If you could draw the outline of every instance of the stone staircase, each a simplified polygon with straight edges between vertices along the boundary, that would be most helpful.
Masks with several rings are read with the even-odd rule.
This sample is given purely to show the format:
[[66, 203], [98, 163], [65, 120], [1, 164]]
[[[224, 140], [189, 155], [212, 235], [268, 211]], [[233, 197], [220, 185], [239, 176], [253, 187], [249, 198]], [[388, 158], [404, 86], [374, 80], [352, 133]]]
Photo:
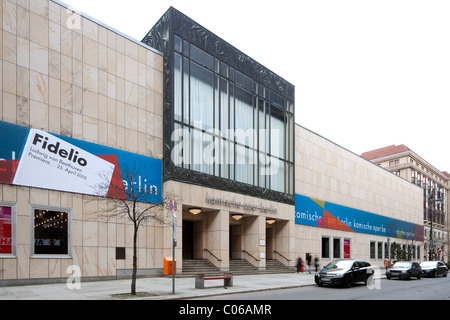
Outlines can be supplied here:
[[[259, 270], [249, 262], [243, 259], [230, 260], [230, 272], [236, 275], [265, 274], [293, 273], [294, 271], [287, 267], [277, 260], [268, 259], [266, 262], [266, 270]], [[191, 260], [183, 260], [182, 273], [178, 274], [177, 277], [192, 277], [200, 273], [204, 274], [207, 276], [223, 275], [223, 273], [208, 260], [204, 259], [193, 259]]]
[[266, 269], [265, 273], [293, 273], [294, 271], [277, 260], [273, 259], [268, 259], [266, 262]]
[[231, 272], [236, 275], [249, 274], [255, 274], [259, 273], [258, 269], [249, 262], [247, 260], [241, 259], [232, 259], [234, 260], [230, 260], [229, 265], [230, 272]]
[[211, 275], [220, 275], [221, 273], [209, 260], [203, 259], [194, 259], [190, 260], [183, 260], [182, 274], [180, 276], [190, 277], [200, 273], [210, 276]]

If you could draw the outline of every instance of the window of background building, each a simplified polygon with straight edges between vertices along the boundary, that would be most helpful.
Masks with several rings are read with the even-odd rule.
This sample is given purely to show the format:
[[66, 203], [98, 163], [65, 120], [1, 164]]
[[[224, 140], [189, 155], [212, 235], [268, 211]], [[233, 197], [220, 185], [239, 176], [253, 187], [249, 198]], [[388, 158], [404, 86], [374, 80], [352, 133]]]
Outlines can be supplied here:
[[14, 256], [15, 254], [15, 204], [4, 202], [0, 202], [0, 258], [5, 257]]
[[[189, 134], [190, 144], [184, 145], [190, 150], [183, 150], [183, 164], [175, 165], [191, 170], [288, 194], [293, 194], [294, 184], [294, 132], [293, 103], [287, 100], [235, 69], [175, 35], [174, 44], [174, 128]], [[213, 150], [212, 155], [208, 150], [206, 160], [204, 152], [208, 149]]]
[[373, 241], [371, 241], [370, 244], [370, 259], [375, 259], [376, 255], [376, 243]]
[[383, 244], [382, 242], [378, 242], [378, 253], [377, 258], [379, 259], [383, 259]]
[[66, 256], [71, 254], [70, 242], [70, 210], [59, 208], [32, 207], [33, 228], [32, 243], [32, 255], [57, 255]]
[[341, 239], [339, 238], [334, 238], [333, 241], [333, 258], [337, 259], [341, 258]]
[[327, 237], [322, 237], [322, 258], [326, 259], [330, 258], [330, 239]]

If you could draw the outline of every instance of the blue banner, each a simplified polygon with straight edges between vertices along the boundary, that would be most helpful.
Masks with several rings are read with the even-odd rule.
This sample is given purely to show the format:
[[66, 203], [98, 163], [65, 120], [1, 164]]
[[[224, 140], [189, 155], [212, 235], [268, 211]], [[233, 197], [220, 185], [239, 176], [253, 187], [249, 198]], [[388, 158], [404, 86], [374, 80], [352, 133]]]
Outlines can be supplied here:
[[389, 237], [421, 241], [424, 241], [424, 226], [383, 216], [360, 210], [296, 194], [295, 197], [295, 223], [298, 224], [331, 229]]
[[70, 192], [125, 199], [135, 198], [138, 202], [161, 203], [162, 199], [162, 161], [160, 160], [80, 140], [0, 121], [0, 183], [19, 185]]

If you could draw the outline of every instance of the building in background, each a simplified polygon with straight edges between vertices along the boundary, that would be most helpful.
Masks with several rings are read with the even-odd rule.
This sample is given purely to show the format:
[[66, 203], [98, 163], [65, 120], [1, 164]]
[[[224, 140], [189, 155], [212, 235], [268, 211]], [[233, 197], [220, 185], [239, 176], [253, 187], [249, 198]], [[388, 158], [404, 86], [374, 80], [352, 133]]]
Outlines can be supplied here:
[[398, 176], [422, 188], [423, 190], [423, 219], [425, 227], [425, 246], [424, 256], [427, 259], [437, 259], [447, 261], [448, 259], [449, 238], [448, 234], [449, 228], [448, 220], [449, 206], [449, 200], [450, 174], [439, 170], [427, 161], [405, 145], [393, 145], [366, 152], [362, 154], [363, 158], [367, 159]]

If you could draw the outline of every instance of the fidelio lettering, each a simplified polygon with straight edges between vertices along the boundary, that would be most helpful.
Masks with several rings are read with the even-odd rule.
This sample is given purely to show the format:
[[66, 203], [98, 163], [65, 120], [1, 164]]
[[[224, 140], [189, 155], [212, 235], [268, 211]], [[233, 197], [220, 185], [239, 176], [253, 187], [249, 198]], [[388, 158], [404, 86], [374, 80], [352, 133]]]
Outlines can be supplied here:
[[48, 137], [45, 137], [45, 138], [41, 135], [37, 134], [36, 133], [33, 141], [33, 145], [37, 145], [42, 142], [42, 149], [46, 149], [50, 152], [60, 156], [61, 157], [78, 164], [84, 168], [87, 164], [87, 160], [78, 156], [78, 152], [73, 149], [69, 151], [68, 151], [64, 149], [60, 149], [60, 143], [56, 141], [56, 144], [48, 144]]

